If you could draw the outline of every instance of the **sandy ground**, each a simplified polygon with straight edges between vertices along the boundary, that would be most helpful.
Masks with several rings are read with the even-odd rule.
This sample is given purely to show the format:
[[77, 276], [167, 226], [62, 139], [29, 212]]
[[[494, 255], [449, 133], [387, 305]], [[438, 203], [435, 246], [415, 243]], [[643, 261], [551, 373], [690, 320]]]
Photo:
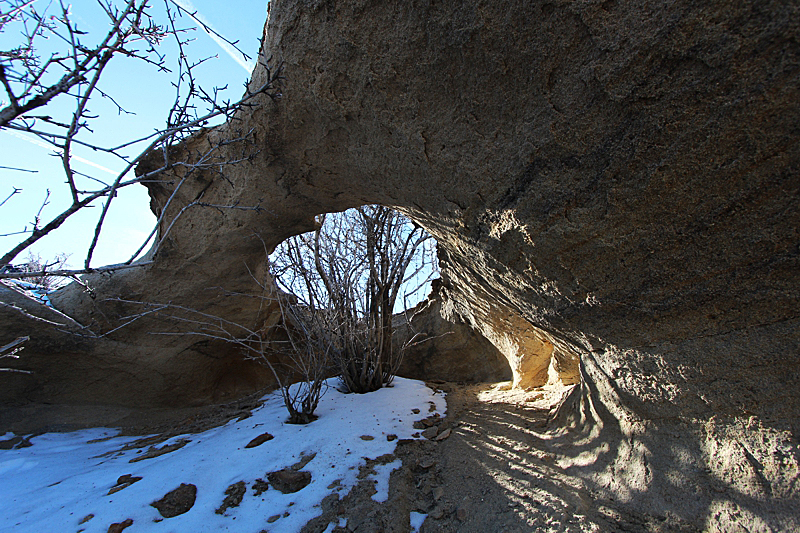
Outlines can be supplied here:
[[347, 519], [347, 526], [332, 531], [383, 532], [406, 532], [412, 530], [409, 518], [414, 512], [426, 515], [419, 532], [482, 532], [636, 532], [695, 531], [665, 518], [634, 514], [611, 501], [602, 501], [585, 488], [582, 481], [564, 471], [564, 462], [550, 445], [544, 426], [550, 408], [567, 390], [563, 388], [541, 389], [530, 391], [510, 391], [507, 384], [460, 385], [440, 382], [427, 384], [447, 392], [448, 415], [437, 424], [439, 440], [401, 442], [393, 456], [384, 458], [385, 463], [400, 457], [404, 465], [392, 474], [388, 502], [379, 505], [369, 498], [375, 489], [363, 482], [340, 501], [331, 502], [323, 515], [306, 526], [305, 532], [320, 532], [338, 517]]

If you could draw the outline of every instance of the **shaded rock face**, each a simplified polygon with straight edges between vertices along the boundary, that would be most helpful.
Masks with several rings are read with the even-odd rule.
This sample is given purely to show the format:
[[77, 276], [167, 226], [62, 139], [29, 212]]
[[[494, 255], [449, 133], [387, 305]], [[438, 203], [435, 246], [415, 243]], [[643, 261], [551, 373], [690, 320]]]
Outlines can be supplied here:
[[437, 295], [436, 282], [434, 282], [434, 292], [421, 304], [409, 312], [411, 317], [407, 324], [404, 318], [398, 321], [394, 334], [395, 351], [401, 349], [402, 345], [406, 345], [401, 365], [398, 371], [400, 376], [423, 380], [434, 378], [442, 380], [458, 382], [489, 382], [506, 381], [513, 378], [508, 362], [501, 352], [487, 339], [468, 325], [458, 322], [456, 318], [449, 320], [444, 316], [441, 301]]
[[[231, 159], [248, 151], [254, 158], [226, 168], [224, 181], [211, 172], [194, 174], [179, 193], [177, 207], [204, 191], [210, 204], [269, 205], [265, 212], [193, 210], [180, 219], [153, 267], [91, 279], [95, 298], [71, 286], [52, 299], [81, 324], [110, 332], [131, 309], [108, 298], [180, 302], [232, 320], [265, 323], [271, 311], [233, 293], [253, 292], [249, 270], [262, 277], [264, 253], [290, 234], [313, 229], [313, 215], [375, 202], [395, 207], [423, 225], [439, 242], [443, 275], [441, 307], [484, 335], [510, 363], [517, 386], [532, 386], [579, 372], [580, 384], [553, 415], [552, 422], [586, 434], [593, 467], [579, 474], [594, 489], [656, 513], [671, 512], [698, 528], [725, 530], [736, 515], [759, 530], [797, 529], [798, 487], [786, 481], [797, 447], [800, 380], [798, 318], [800, 144], [800, 15], [792, 3], [537, 1], [395, 3], [274, 1], [262, 53], [284, 64], [283, 99], [241, 113], [240, 120], [199, 134], [174, 150], [190, 160], [210, 142], [235, 138], [253, 127], [253, 143], [228, 147]], [[10, 390], [25, 390], [26, 398], [160, 403], [167, 388], [180, 393], [179, 401], [208, 400], [234, 352], [195, 338], [147, 336], [162, 324], [150, 316], [98, 341], [90, 340], [59, 359], [61, 366], [85, 365], [86, 373], [66, 382], [38, 348], [26, 354], [38, 377], [8, 376]], [[704, 469], [725, 484], [719, 498], [699, 497], [690, 511], [670, 506], [674, 494], [687, 492]], [[164, 183], [150, 186], [153, 208], [158, 211], [172, 190]], [[256, 69], [251, 86], [263, 84], [264, 71]], [[121, 385], [134, 379], [144, 391]], [[244, 366], [229, 376], [241, 382]]]
[[[78, 404], [110, 404], [140, 406], [175, 406], [219, 402], [239, 397], [272, 382], [267, 367], [245, 357], [241, 350], [224, 341], [204, 339], [193, 335], [184, 338], [167, 335], [176, 331], [174, 321], [148, 321], [147, 326], [115, 334], [113, 330], [128, 321], [118, 319], [129, 314], [118, 307], [106, 305], [80, 290], [65, 289], [69, 298], [59, 308], [70, 312], [70, 316], [46, 307], [18, 292], [0, 284], [0, 321], [3, 325], [1, 343], [28, 335], [18, 360], [3, 360], [2, 367], [19, 368], [28, 373], [5, 373], [1, 396], [6, 407], [32, 402]], [[143, 311], [142, 305], [127, 309], [135, 313]], [[100, 280], [113, 288], [115, 280]]]

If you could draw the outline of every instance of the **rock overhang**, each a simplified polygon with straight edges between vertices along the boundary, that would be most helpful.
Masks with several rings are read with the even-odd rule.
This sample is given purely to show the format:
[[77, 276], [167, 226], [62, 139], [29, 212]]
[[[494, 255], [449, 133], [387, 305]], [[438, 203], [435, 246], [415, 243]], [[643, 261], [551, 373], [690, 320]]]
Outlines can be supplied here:
[[[174, 237], [174, 247], [151, 267], [95, 282], [98, 292], [112, 295], [144, 285], [152, 300], [183, 298], [234, 318], [253, 311], [203, 291], [221, 270], [233, 291], [245, 289], [246, 267], [263, 255], [263, 245], [251, 236], [256, 229], [268, 247], [308, 227], [316, 214], [374, 202], [398, 208], [424, 226], [439, 241], [443, 259], [442, 309], [478, 330], [517, 364], [518, 377], [563, 375], [580, 382], [575, 395], [553, 419], [568, 424], [603, 418], [634, 435], [646, 420], [757, 416], [768, 424], [798, 426], [798, 255], [797, 242], [800, 151], [797, 123], [800, 85], [797, 17], [777, 2], [756, 7], [721, 2], [673, 3], [496, 2], [372, 5], [355, 2], [276, 2], [261, 53], [284, 65], [283, 97], [242, 113], [235, 122], [204, 133], [179, 148], [191, 154], [193, 144], [254, 128], [257, 156], [227, 171], [232, 186], [219, 182], [207, 190], [229, 202], [269, 202], [268, 213], [190, 214]], [[156, 365], [162, 385], [189, 384], [171, 369], [179, 359], [208, 357], [193, 342], [147, 342], [162, 356], [132, 355], [126, 366]], [[97, 320], [104, 307], [72, 288], [55, 299], [79, 320]], [[548, 364], [523, 364], [531, 352], [543, 354]], [[144, 338], [145, 325], [120, 343]], [[255, 70], [252, 83], [258, 85], [263, 73]]]

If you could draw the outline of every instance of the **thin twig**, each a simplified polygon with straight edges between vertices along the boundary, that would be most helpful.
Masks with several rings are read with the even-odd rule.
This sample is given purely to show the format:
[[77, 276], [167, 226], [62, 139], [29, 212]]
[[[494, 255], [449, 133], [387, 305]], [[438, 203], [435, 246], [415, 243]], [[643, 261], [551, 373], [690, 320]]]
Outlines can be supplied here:
[[17, 171], [31, 173], [37, 173], [40, 171], [36, 170], [24, 169], [15, 167], [1, 166], [0, 165], [0, 169]]
[[[21, 193], [22, 189], [16, 187], [12, 187], [12, 191], [9, 195], [9, 196], [5, 198], [1, 203], [0, 201], [0, 208], [3, 205], [15, 195]], [[5, 167], [0, 167], [0, 168], [4, 168]]]

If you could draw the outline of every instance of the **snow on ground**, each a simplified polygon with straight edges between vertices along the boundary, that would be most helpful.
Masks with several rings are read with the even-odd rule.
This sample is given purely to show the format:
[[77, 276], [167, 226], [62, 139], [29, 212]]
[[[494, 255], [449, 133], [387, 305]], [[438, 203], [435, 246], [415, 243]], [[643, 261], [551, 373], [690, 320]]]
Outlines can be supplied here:
[[[137, 461], [150, 447], [123, 449], [140, 437], [117, 437], [112, 429], [94, 429], [62, 434], [50, 433], [31, 438], [31, 447], [0, 451], [0, 531], [28, 532], [61, 531], [107, 532], [110, 524], [133, 520], [124, 533], [232, 531], [246, 533], [299, 531], [309, 520], [321, 514], [320, 503], [324, 497], [338, 490], [342, 498], [358, 481], [356, 477], [366, 458], [373, 459], [394, 451], [397, 440], [387, 441], [387, 435], [396, 435], [400, 440], [414, 435], [413, 422], [437, 412], [443, 415], [447, 405], [441, 393], [435, 393], [419, 381], [396, 378], [391, 387], [367, 394], [343, 394], [335, 388], [336, 380], [329, 380], [330, 385], [316, 412], [320, 418], [308, 425], [286, 425], [287, 413], [278, 394], [270, 394], [262, 406], [252, 411], [252, 416], [197, 434], [180, 435], [157, 445], [159, 449], [165, 446], [186, 443], [175, 451]], [[271, 486], [256, 497], [256, 480], [267, 480], [267, 474], [293, 465], [313, 454], [317, 454], [301, 470], [312, 474], [311, 483], [297, 492], [285, 494]], [[166, 519], [150, 504], [184, 483], [197, 486], [195, 503], [188, 512]], [[375, 467], [376, 501], [385, 501], [388, 496], [388, 479], [392, 470], [400, 466], [400, 461]], [[248, 489], [239, 505], [217, 513], [230, 486], [242, 480]], [[117, 492], [109, 493], [124, 474], [143, 478]], [[274, 438], [252, 448], [244, 448], [253, 438], [269, 432]]]
[[410, 514], [410, 519], [411, 533], [415, 533], [419, 532], [420, 528], [427, 517], [427, 514], [412, 511]]

